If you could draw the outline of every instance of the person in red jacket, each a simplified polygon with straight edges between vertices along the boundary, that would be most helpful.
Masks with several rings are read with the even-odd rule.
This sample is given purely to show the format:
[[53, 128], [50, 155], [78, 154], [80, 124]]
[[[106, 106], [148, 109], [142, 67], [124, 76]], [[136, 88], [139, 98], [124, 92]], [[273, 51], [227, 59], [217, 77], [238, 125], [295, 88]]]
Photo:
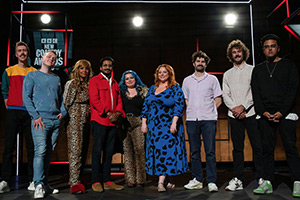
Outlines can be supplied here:
[[91, 126], [93, 137], [92, 164], [92, 189], [96, 192], [103, 192], [103, 188], [100, 182], [100, 170], [101, 152], [103, 149], [103, 157], [102, 161], [103, 169], [102, 176], [104, 189], [122, 190], [125, 187], [118, 185], [111, 181], [110, 177], [111, 167], [116, 130], [116, 122], [122, 117], [126, 117], [123, 108], [120, 90], [118, 83], [113, 79], [112, 74], [114, 64], [114, 60], [110, 57], [105, 57], [100, 60], [100, 74], [91, 78], [89, 85], [89, 91], [91, 114]]

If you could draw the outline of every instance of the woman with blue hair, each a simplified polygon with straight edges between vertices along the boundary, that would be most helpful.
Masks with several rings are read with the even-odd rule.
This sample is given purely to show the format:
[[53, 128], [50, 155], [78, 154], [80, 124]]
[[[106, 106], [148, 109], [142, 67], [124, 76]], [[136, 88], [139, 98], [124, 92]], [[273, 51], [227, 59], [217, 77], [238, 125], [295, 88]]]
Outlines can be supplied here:
[[126, 137], [123, 142], [124, 159], [125, 181], [128, 187], [143, 187], [146, 181], [145, 162], [145, 137], [141, 130], [141, 126], [142, 122], [140, 117], [143, 105], [144, 99], [148, 91], [147, 86], [143, 83], [138, 75], [133, 70], [128, 70], [123, 73], [121, 80], [119, 84], [122, 96], [123, 105], [126, 116], [128, 123], [127, 133]]

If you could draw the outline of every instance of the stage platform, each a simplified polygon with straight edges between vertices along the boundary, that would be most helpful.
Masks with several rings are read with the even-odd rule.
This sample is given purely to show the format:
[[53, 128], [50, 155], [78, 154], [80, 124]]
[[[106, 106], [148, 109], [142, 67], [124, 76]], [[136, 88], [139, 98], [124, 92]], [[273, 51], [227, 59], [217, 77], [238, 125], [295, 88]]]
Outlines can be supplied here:
[[[231, 179], [233, 175], [232, 169], [218, 169], [218, 179], [217, 184], [219, 188], [219, 192], [209, 193], [207, 188], [207, 184], [204, 180], [204, 188], [199, 190], [186, 190], [182, 187], [191, 179], [191, 173], [189, 172], [175, 177], [176, 188], [163, 193], [157, 193], [157, 177], [152, 176], [148, 176], [148, 180], [144, 188], [125, 188], [124, 190], [120, 191], [107, 190], [102, 193], [93, 192], [91, 188], [91, 170], [89, 167], [85, 169], [82, 180], [83, 184], [86, 186], [87, 192], [84, 194], [76, 195], [72, 195], [69, 191], [67, 165], [62, 166], [51, 166], [51, 170], [49, 178], [49, 183], [51, 186], [59, 189], [61, 193], [53, 195], [47, 195], [44, 199], [53, 200], [73, 200], [75, 199], [86, 200], [163, 200], [171, 199], [172, 200], [185, 200], [189, 199], [206, 200], [288, 200], [293, 199], [292, 194], [292, 184], [290, 181], [287, 167], [280, 167], [276, 173], [276, 181], [274, 186], [274, 193], [267, 195], [254, 195], [252, 191], [257, 185], [254, 173], [250, 167], [245, 170], [244, 190], [235, 192], [231, 192], [225, 191], [225, 187]], [[27, 191], [28, 184], [25, 176], [23, 174], [22, 176], [14, 177], [11, 183], [11, 192], [2, 194], [0, 194], [0, 200], [28, 200], [33, 199], [33, 192]], [[125, 184], [123, 175], [113, 175], [112, 178], [117, 184]]]

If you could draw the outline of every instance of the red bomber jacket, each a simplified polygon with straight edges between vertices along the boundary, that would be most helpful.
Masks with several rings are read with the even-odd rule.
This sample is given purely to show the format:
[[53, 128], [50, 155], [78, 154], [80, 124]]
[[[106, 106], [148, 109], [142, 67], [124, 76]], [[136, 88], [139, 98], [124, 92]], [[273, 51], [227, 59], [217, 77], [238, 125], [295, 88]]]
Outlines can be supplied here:
[[118, 83], [113, 78], [112, 84], [113, 106], [112, 105], [110, 89], [109, 83], [107, 79], [100, 73], [98, 74], [100, 75], [95, 76], [90, 80], [89, 85], [89, 93], [91, 113], [91, 121], [94, 121], [102, 125], [107, 126], [116, 126], [115, 124], [111, 123], [107, 115], [108, 111], [114, 113], [118, 110], [120, 112], [122, 117], [125, 117], [125, 111], [124, 113], [122, 102], [120, 90]]

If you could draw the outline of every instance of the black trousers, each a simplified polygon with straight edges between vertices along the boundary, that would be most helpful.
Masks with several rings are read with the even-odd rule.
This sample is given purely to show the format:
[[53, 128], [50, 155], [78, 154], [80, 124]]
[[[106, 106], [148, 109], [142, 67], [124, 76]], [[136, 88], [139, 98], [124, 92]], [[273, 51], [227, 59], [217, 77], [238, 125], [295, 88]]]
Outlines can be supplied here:
[[262, 161], [262, 153], [263, 153], [261, 137], [260, 133], [258, 129], [258, 120], [255, 119], [255, 116], [251, 116], [240, 120], [240, 119], [229, 118], [230, 125], [231, 131], [231, 135], [233, 146], [233, 158], [234, 172], [234, 176], [241, 180], [245, 179], [243, 173], [244, 169], [244, 148], [245, 132], [246, 128], [247, 132], [253, 152], [253, 159], [256, 172], [256, 178], [263, 178]]
[[292, 120], [282, 119], [278, 123], [270, 122], [264, 118], [259, 119], [259, 128], [263, 138], [262, 142], [263, 146], [263, 163], [264, 165], [263, 170], [264, 174], [263, 178], [266, 180], [274, 181], [274, 174], [275, 170], [274, 163], [274, 152], [276, 144], [276, 135], [278, 129], [280, 134], [280, 135], [286, 155], [288, 165], [292, 181], [300, 181], [300, 163], [298, 151], [296, 145], [296, 130], [297, 122]]
[[93, 137], [92, 163], [92, 183], [98, 182], [102, 182], [100, 180], [100, 171], [101, 153], [102, 149], [103, 151], [103, 157], [102, 161], [103, 173], [102, 172], [103, 178], [102, 176], [103, 180], [104, 183], [111, 180], [110, 177], [111, 168], [111, 164], [113, 153], [115, 139], [116, 133], [116, 127], [112, 126], [105, 126], [98, 123], [92, 120], [91, 125]]
[[6, 112], [5, 129], [5, 145], [3, 154], [2, 165], [2, 180], [9, 182], [12, 175], [12, 165], [13, 153], [15, 148], [17, 135], [19, 132], [20, 136], [20, 145], [22, 148], [23, 140], [23, 136], [25, 136], [28, 162], [27, 165], [28, 176], [28, 180], [30, 183], [33, 179], [33, 164], [34, 148], [31, 131], [31, 118], [27, 111], [19, 110], [8, 109]]

